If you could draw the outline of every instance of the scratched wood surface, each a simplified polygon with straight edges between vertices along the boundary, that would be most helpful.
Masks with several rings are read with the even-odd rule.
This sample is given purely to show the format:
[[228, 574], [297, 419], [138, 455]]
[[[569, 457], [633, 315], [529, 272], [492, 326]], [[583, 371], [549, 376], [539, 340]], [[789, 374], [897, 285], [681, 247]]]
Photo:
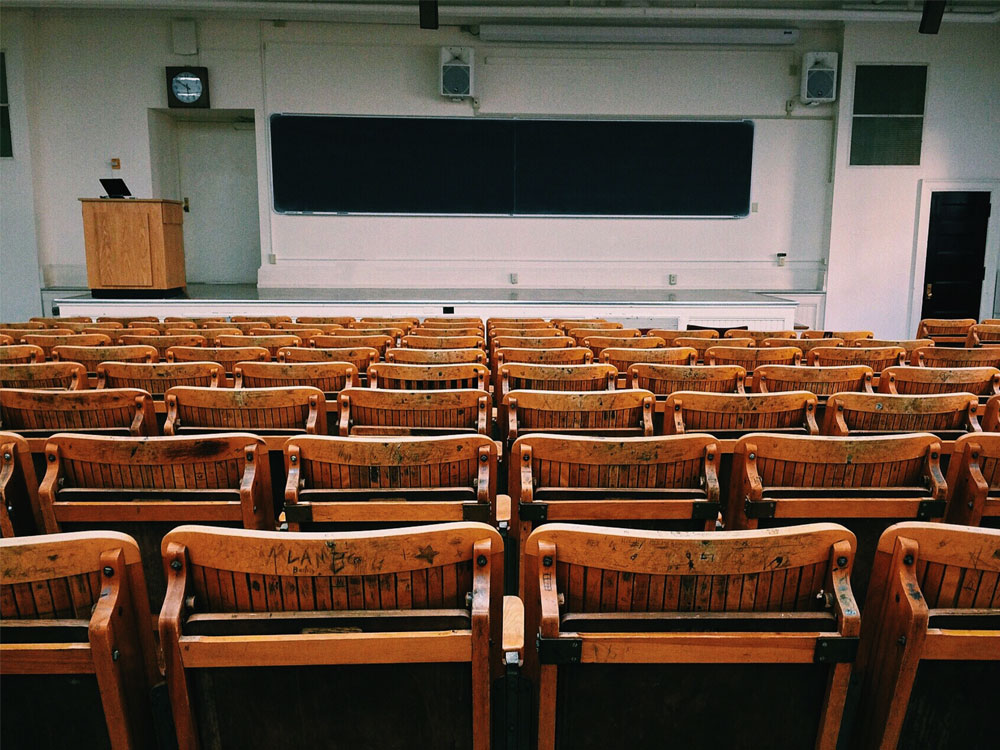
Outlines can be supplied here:
[[565, 332], [560, 328], [543, 324], [524, 324], [519, 326], [511, 325], [498, 325], [490, 328], [488, 333], [490, 338], [501, 336], [552, 337], [557, 338], [566, 336]]
[[779, 347], [796, 347], [805, 355], [811, 350], [818, 347], [831, 347], [844, 346], [846, 342], [842, 339], [838, 338], [818, 338], [814, 339], [804, 338], [789, 338], [773, 337], [764, 339], [757, 345], [764, 348]]
[[437, 364], [400, 364], [387, 362], [373, 364], [367, 369], [369, 388], [401, 390], [425, 390], [472, 389], [487, 390], [490, 376], [489, 370], [483, 364], [469, 363]]
[[707, 365], [738, 365], [743, 367], [751, 374], [759, 365], [798, 365], [802, 358], [802, 350], [795, 346], [781, 347], [728, 347], [723, 345], [711, 347], [705, 351], [704, 356]]
[[676, 391], [701, 391], [717, 393], [744, 393], [745, 389], [746, 370], [740, 365], [678, 365], [656, 364], [633, 364], [628, 369], [628, 387], [633, 388], [642, 388], [650, 391], [659, 396], [666, 396]]
[[880, 339], [868, 338], [866, 339], [856, 339], [846, 342], [846, 345], [852, 347], [866, 346], [873, 347], [903, 347], [906, 351], [905, 361], [909, 364], [916, 365], [914, 353], [916, 349], [923, 347], [930, 347], [935, 345], [932, 339]]
[[[797, 332], [794, 330], [775, 330], [771, 331], [759, 330], [735, 329], [725, 330], [722, 338], [725, 339], [737, 338], [735, 339], [748, 338], [754, 339], [754, 347], [760, 347], [765, 339], [772, 338], [797, 339]], [[724, 345], [724, 341], [720, 342]]]
[[124, 329], [124, 325], [118, 322], [104, 321], [106, 322], [72, 322], [60, 323], [60, 327], [68, 329], [75, 333], [99, 333], [111, 330], [120, 330]]
[[156, 322], [152, 321], [140, 321], [130, 322], [127, 327], [130, 329], [136, 328], [156, 330], [160, 335], [167, 333], [169, 329], [180, 330], [185, 330], [193, 332], [199, 327], [195, 322], [177, 320], [175, 321]]
[[346, 326], [338, 323], [316, 323], [310, 324], [306, 323], [278, 322], [272, 327], [272, 331], [286, 331], [291, 332], [303, 338], [308, 338], [307, 334], [301, 332], [308, 331], [315, 332], [315, 334], [327, 334], [336, 332], [346, 330]]
[[666, 347], [665, 339], [653, 336], [616, 337], [603, 335], [607, 333], [621, 333], [617, 331], [600, 331], [600, 335], [585, 335], [576, 339], [579, 345], [590, 348], [594, 354], [595, 359], [600, 360], [603, 350], [607, 348], [650, 349], [658, 349]]
[[676, 339], [685, 338], [719, 339], [721, 334], [716, 330], [682, 330], [660, 329], [649, 329], [648, 335], [656, 336], [662, 338], [666, 341], [668, 346], [677, 346]]
[[317, 388], [329, 396], [338, 394], [341, 390], [357, 385], [358, 372], [354, 365], [346, 362], [242, 362], [233, 367], [235, 389], [286, 386], [311, 386]]
[[164, 435], [181, 434], [185, 431], [217, 431], [248, 430], [263, 434], [325, 434], [327, 429], [325, 395], [320, 389], [306, 386], [293, 386], [244, 389], [179, 387], [170, 388], [166, 393], [167, 417], [164, 427]]
[[685, 432], [708, 432], [719, 437], [736, 437], [750, 431], [776, 431], [797, 434], [820, 434], [815, 420], [816, 396], [808, 391], [791, 391], [779, 393], [724, 394], [693, 391], [677, 391], [668, 396], [664, 405], [664, 418], [663, 427], [665, 434], [681, 434]]
[[[720, 344], [720, 340], [710, 338], [682, 336], [674, 339], [673, 345], [693, 348], [698, 352], [698, 361], [704, 361], [706, 351], [710, 348]], [[741, 347], [748, 348], [757, 346], [753, 338], [745, 337], [725, 339], [725, 345], [729, 347]]]
[[139, 362], [105, 361], [97, 366], [97, 388], [137, 388], [150, 393], [155, 399], [162, 400], [166, 391], [175, 386], [225, 387], [225, 373], [223, 367], [218, 363], [206, 361], [200, 362], [159, 362], [147, 363]]
[[55, 361], [74, 362], [82, 364], [88, 373], [95, 373], [99, 364], [107, 361], [122, 362], [158, 362], [161, 355], [156, 348], [149, 346], [135, 346], [121, 345], [119, 346], [58, 346], [53, 348], [51, 358]]
[[340, 437], [356, 434], [418, 435], [463, 432], [474, 432], [488, 436], [491, 425], [490, 397], [487, 391], [476, 389], [401, 391], [356, 388], [343, 390], [340, 395]]
[[352, 364], [359, 374], [366, 374], [369, 366], [379, 359], [379, 351], [374, 347], [340, 348], [314, 348], [284, 347], [278, 350], [278, 361], [286, 363], [303, 362], [342, 362]]
[[472, 336], [480, 338], [484, 338], [485, 332], [481, 326], [456, 327], [433, 327], [419, 326], [410, 330], [409, 335], [434, 337], [437, 336], [445, 337], [466, 336]]
[[982, 431], [976, 416], [979, 405], [978, 398], [970, 392], [921, 395], [908, 395], [849, 393], [834, 394], [828, 400], [824, 417], [823, 434], [836, 435], [875, 433], [931, 432], [953, 438], [965, 433]]
[[913, 351], [916, 361], [911, 363], [919, 366], [956, 368], [969, 367], [993, 367], [1000, 368], [1000, 347], [984, 347], [976, 349], [965, 349], [941, 346], [920, 347]]
[[425, 349], [465, 349], [469, 348], [480, 349], [485, 348], [486, 343], [483, 337], [479, 334], [470, 336], [429, 336], [407, 335], [402, 337], [401, 344], [402, 348]]
[[134, 336], [126, 335], [119, 338], [122, 345], [140, 345], [153, 347], [157, 350], [160, 360], [166, 361], [168, 357], [168, 350], [174, 347], [197, 348], [202, 348], [207, 346], [206, 338], [193, 331], [189, 334], [167, 335], [159, 335], [155, 336], [147, 335]]
[[320, 349], [328, 348], [341, 349], [374, 348], [378, 353], [379, 359], [384, 358], [385, 353], [388, 348], [395, 345], [395, 340], [392, 336], [378, 335], [324, 335], [311, 338], [308, 343], [310, 347]]
[[10, 346], [14, 344], [14, 339], [10, 335], [4, 334], [0, 334], [0, 347], [5, 347]]
[[[60, 346], [106, 346], [111, 344], [111, 338], [104, 334], [79, 334], [51, 335], [47, 331], [43, 334], [30, 333], [21, 337], [19, 342], [39, 346], [44, 351], [46, 358], [51, 358], [53, 348]], [[132, 343], [127, 340], [123, 343]]]
[[982, 427], [985, 431], [994, 432], [1000, 432], [1000, 396], [993, 396], [988, 399], [984, 412]]
[[391, 348], [386, 351], [385, 359], [387, 363], [432, 365], [445, 364], [458, 364], [473, 363], [485, 365], [487, 360], [486, 352], [482, 349], [419, 349]]
[[464, 325], [476, 325], [485, 330], [485, 326], [483, 322], [482, 318], [476, 317], [448, 316], [446, 317], [427, 317], [423, 319], [422, 325], [427, 326], [436, 326], [447, 327], [461, 324]]
[[874, 374], [871, 368], [866, 365], [822, 366], [805, 367], [782, 365], [764, 365], [755, 370], [752, 385], [752, 391], [760, 393], [771, 393], [787, 391], [808, 391], [820, 397], [824, 397], [840, 392], [860, 392], [871, 393]]
[[995, 527], [1000, 523], [1000, 433], [977, 433], [964, 436], [956, 440], [947, 473], [948, 496], [948, 508], [946, 518], [950, 523], [975, 526], [984, 525]]
[[40, 322], [44, 324], [48, 327], [56, 327], [63, 322], [91, 322], [92, 318], [84, 316], [50, 317], [44, 316], [32, 316], [29, 320], [32, 322]]
[[63, 390], [82, 390], [88, 387], [87, 371], [84, 365], [74, 362], [53, 361], [24, 364], [0, 364], [0, 388], [17, 388]]
[[39, 346], [8, 343], [7, 345], [0, 345], [0, 363], [7, 364], [26, 364], [44, 361], [45, 357], [44, 351]]
[[651, 392], [641, 389], [628, 389], [604, 392], [570, 392], [531, 390], [514, 390], [503, 396], [502, 408], [507, 420], [506, 435], [509, 445], [521, 435], [531, 432], [551, 432], [621, 436], [640, 435], [651, 436], [653, 432], [652, 414], [655, 397]]
[[566, 318], [553, 318], [550, 322], [566, 332], [576, 329], [601, 329], [605, 330], [614, 329], [624, 329], [624, 324], [600, 318], [578, 318], [574, 319]]
[[363, 317], [356, 322], [348, 324], [348, 328], [352, 328], [361, 329], [375, 327], [389, 327], [401, 329], [405, 335], [419, 324], [419, 319], [415, 317]]
[[230, 326], [237, 329], [243, 335], [250, 335], [251, 331], [256, 330], [273, 328], [270, 323], [265, 320], [248, 320], [232, 321], [225, 323], [226, 326]]
[[267, 349], [271, 358], [276, 359], [277, 351], [283, 347], [300, 347], [304, 341], [299, 336], [292, 334], [286, 335], [221, 335], [216, 338], [217, 347], [236, 347], [241, 348], [258, 347]]
[[923, 319], [919, 322], [916, 334], [916, 338], [930, 338], [936, 341], [952, 339], [954, 343], [964, 342], [970, 328], [978, 323], [974, 318], [966, 319]]
[[227, 374], [231, 372], [236, 363], [247, 361], [268, 361], [271, 357], [270, 352], [264, 347], [201, 347], [176, 346], [168, 348], [166, 362], [201, 362], [208, 361], [220, 364]]
[[827, 366], [864, 365], [870, 367], [876, 374], [888, 367], [904, 364], [907, 352], [903, 347], [890, 346], [886, 347], [843, 347], [818, 347], [809, 351], [807, 355], [807, 362], [809, 366]]
[[990, 396], [1000, 393], [1000, 370], [995, 367], [967, 368], [945, 368], [905, 366], [889, 367], [882, 372], [879, 384], [879, 392], [893, 394], [916, 395], [965, 392], [980, 396]]
[[555, 365], [515, 363], [508, 363], [500, 367], [501, 397], [511, 391], [516, 389], [574, 391], [603, 391], [614, 390], [619, 372], [614, 366], [606, 364], [571, 365]]
[[38, 484], [28, 444], [24, 438], [12, 432], [0, 432], [0, 536], [7, 537], [28, 535], [42, 533], [43, 525], [38, 502]]
[[123, 389], [54, 391], [2, 388], [0, 392], [0, 426], [20, 433], [27, 437], [41, 437], [57, 431], [90, 432], [118, 435], [151, 436], [158, 432], [151, 396], [140, 389]]
[[973, 348], [981, 346], [996, 345], [1000, 344], [1000, 324], [978, 324], [972, 326], [968, 332], [965, 344], [966, 348]]
[[37, 321], [20, 322], [14, 321], [9, 321], [5, 322], [0, 322], [0, 330], [12, 328], [14, 329], [33, 330], [43, 330], [47, 327], [45, 323]]
[[14, 343], [24, 343], [24, 337], [30, 335], [74, 335], [70, 329], [40, 329], [12, 327], [0, 327], [0, 334], [8, 336], [12, 338]]
[[593, 352], [587, 347], [559, 346], [555, 348], [543, 348], [499, 347], [495, 349], [494, 354], [495, 367], [493, 371], [498, 372], [498, 368], [507, 363], [562, 364], [570, 365], [579, 364], [590, 364], [593, 360]]
[[272, 326], [278, 323], [285, 322], [292, 322], [292, 317], [283, 315], [265, 316], [255, 314], [251, 316], [236, 315], [230, 316], [230, 320], [235, 323], [242, 322], [264, 322]]
[[603, 363], [612, 365], [618, 369], [620, 373], [626, 373], [632, 364], [694, 365], [697, 361], [698, 351], [689, 347], [675, 347], [669, 346], [652, 349], [636, 349], [613, 346], [602, 349], [600, 359]]
[[350, 316], [300, 316], [295, 319], [297, 323], [309, 325], [314, 323], [325, 324], [338, 324], [346, 327], [349, 324], [355, 321], [355, 318]]
[[833, 338], [848, 341], [867, 339], [872, 339], [875, 332], [867, 330], [815, 330], [807, 329], [800, 332], [800, 338], [805, 339], [815, 339], [820, 340]]

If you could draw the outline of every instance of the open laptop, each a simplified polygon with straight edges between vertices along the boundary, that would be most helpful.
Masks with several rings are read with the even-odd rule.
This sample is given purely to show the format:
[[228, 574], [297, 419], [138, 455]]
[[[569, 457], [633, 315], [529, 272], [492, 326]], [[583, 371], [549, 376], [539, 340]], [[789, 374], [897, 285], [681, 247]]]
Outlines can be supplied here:
[[131, 197], [132, 195], [129, 189], [126, 185], [123, 179], [117, 178], [101, 178], [99, 181], [107, 194], [105, 198], [118, 199]]

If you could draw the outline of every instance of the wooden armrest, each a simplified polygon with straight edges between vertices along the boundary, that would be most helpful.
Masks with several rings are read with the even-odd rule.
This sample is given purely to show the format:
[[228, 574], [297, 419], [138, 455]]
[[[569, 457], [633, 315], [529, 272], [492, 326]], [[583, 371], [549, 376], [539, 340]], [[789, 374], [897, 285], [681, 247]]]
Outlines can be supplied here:
[[496, 509], [496, 519], [498, 523], [505, 521], [509, 523], [511, 516], [511, 499], [509, 495], [499, 494], [496, 497], [497, 506]]
[[504, 596], [502, 647], [503, 652], [517, 652], [519, 656], [519, 661], [524, 659], [524, 606], [522, 600], [516, 596]]

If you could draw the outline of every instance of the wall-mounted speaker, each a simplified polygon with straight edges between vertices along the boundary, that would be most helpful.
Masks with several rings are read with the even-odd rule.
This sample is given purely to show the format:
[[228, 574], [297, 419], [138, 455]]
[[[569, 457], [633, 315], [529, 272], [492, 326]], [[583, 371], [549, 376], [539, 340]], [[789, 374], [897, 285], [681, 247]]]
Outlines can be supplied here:
[[443, 96], [455, 99], [474, 97], [474, 49], [466, 47], [444, 47], [440, 49], [439, 82], [439, 92]]
[[801, 71], [801, 86], [800, 97], [803, 103], [809, 104], [828, 103], [836, 100], [838, 54], [834, 52], [810, 52], [804, 54]]

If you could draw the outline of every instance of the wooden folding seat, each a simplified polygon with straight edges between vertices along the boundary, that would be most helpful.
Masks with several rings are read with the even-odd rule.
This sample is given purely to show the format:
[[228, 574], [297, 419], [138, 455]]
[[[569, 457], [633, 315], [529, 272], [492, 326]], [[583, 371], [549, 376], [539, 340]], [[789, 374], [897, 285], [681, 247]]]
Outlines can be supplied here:
[[86, 368], [81, 364], [74, 362], [40, 362], [35, 363], [11, 365], [7, 364], [0, 364], [0, 388], [42, 389], [49, 390], [81, 390], [89, 388]]
[[489, 335], [491, 339], [497, 336], [525, 336], [539, 338], [559, 338], [567, 336], [562, 329], [555, 327], [510, 326], [497, 326], [489, 329]]
[[172, 321], [170, 322], [141, 322], [129, 323], [128, 328], [154, 329], [161, 334], [165, 334], [170, 330], [181, 330], [193, 332], [199, 327], [194, 321]]
[[653, 435], [653, 415], [655, 396], [642, 388], [600, 392], [572, 392], [537, 390], [513, 390], [503, 396], [500, 413], [506, 416], [506, 425], [500, 425], [506, 436], [508, 447], [521, 435], [539, 432], [578, 435], [618, 437]]
[[680, 346], [674, 342], [679, 338], [719, 339], [720, 337], [718, 330], [685, 330], [663, 329], [650, 329], [646, 335], [656, 336], [662, 338], [666, 341], [668, 346]]
[[978, 324], [972, 326], [968, 332], [965, 344], [966, 348], [973, 348], [983, 346], [1000, 346], [1000, 324], [992, 325]]
[[906, 350], [902, 347], [897, 346], [879, 347], [845, 347], [818, 347], [810, 350], [807, 355], [807, 362], [809, 366], [830, 366], [863, 365], [870, 367], [876, 375], [886, 368], [904, 364], [906, 357]]
[[[186, 335], [133, 336], [122, 336], [120, 340], [122, 345], [138, 345], [154, 347], [157, 351], [160, 360], [167, 361], [167, 351], [175, 347], [196, 348], [203, 348], [207, 346], [206, 338], [193, 332]], [[199, 359], [203, 360], [209, 358], [203, 355]]]
[[45, 323], [34, 321], [36, 322], [0, 322], [0, 330], [9, 329], [34, 330], [43, 330], [47, 327]]
[[250, 347], [267, 349], [271, 358], [276, 359], [278, 350], [284, 347], [300, 347], [304, 341], [298, 336], [291, 334], [285, 335], [222, 335], [217, 337], [216, 342], [217, 346], [223, 348], [234, 347], [245, 348]]
[[386, 351], [385, 359], [387, 363], [410, 364], [462, 364], [475, 363], [485, 365], [487, 360], [486, 353], [483, 349], [419, 349], [391, 348]]
[[948, 501], [946, 520], [950, 523], [974, 526], [982, 525], [997, 528], [1000, 524], [1000, 433], [976, 433], [962, 436], [955, 441], [947, 471]]
[[244, 335], [250, 335], [251, 331], [263, 328], [272, 330], [273, 326], [265, 320], [248, 320], [244, 321], [230, 321], [223, 324], [228, 327], [236, 328]]
[[96, 371], [97, 388], [136, 388], [149, 392], [155, 401], [163, 401], [166, 391], [175, 386], [225, 387], [226, 383], [224, 368], [219, 363], [207, 361], [183, 362], [155, 362], [145, 363], [110, 361], [99, 364]]
[[311, 337], [299, 331], [314, 331], [320, 334], [325, 334], [348, 330], [346, 326], [336, 323], [314, 323], [312, 324], [300, 323], [277, 322], [271, 330], [288, 331], [293, 333], [301, 338], [306, 339]]
[[728, 347], [723, 345], [708, 347], [704, 356], [707, 365], [740, 365], [749, 373], [753, 373], [760, 365], [788, 365], [797, 366], [802, 360], [802, 350], [796, 347]]
[[[168, 534], [162, 547], [170, 581], [159, 624], [178, 747], [313, 747], [372, 749], [411, 747], [489, 749], [493, 683], [503, 674], [503, 543], [497, 531], [485, 524], [466, 522], [379, 531], [301, 534], [181, 527]], [[246, 706], [284, 706], [294, 696], [294, 711], [246, 711]], [[414, 699], [424, 701], [428, 711], [414, 711]]]
[[429, 336], [407, 335], [402, 337], [400, 345], [404, 348], [427, 349], [485, 349], [486, 341], [479, 335], [467, 336]]
[[120, 346], [58, 346], [53, 348], [52, 357], [53, 361], [72, 362], [79, 363], [85, 367], [88, 373], [95, 373], [100, 362], [136, 362], [147, 363], [159, 361], [160, 357], [158, 350], [150, 346], [122, 345]]
[[466, 363], [434, 365], [384, 363], [375, 363], [368, 368], [368, 382], [370, 388], [401, 390], [431, 390], [472, 389], [487, 390], [490, 376], [489, 370], [482, 364]]
[[0, 635], [0, 669], [4, 723], [0, 733], [5, 748], [112, 748], [116, 750], [157, 747], [149, 691], [161, 681], [139, 552], [134, 540], [124, 534], [102, 531], [0, 539]]
[[664, 397], [676, 391], [702, 391], [714, 393], [745, 393], [746, 369], [737, 365], [715, 366], [640, 364], [630, 366], [627, 373], [628, 388], [639, 388], [649, 390], [659, 397]]
[[358, 386], [358, 373], [353, 364], [342, 362], [249, 362], [238, 362], [233, 371], [235, 389], [287, 386], [312, 386], [324, 392], [328, 408], [332, 406], [336, 408], [337, 396], [342, 389]]
[[923, 347], [934, 346], [934, 342], [930, 339], [913, 339], [909, 340], [897, 339], [856, 339], [847, 341], [845, 345], [851, 347], [902, 347], [905, 351], [905, 363], [916, 365], [914, 353], [916, 349]]
[[[637, 328], [600, 328], [579, 327], [568, 329], [567, 335], [581, 345], [585, 339], [598, 337], [609, 339], [631, 339], [636, 337], [643, 336], [641, 330]], [[665, 347], [665, 343], [660, 345]]]
[[986, 318], [981, 321], [981, 324], [986, 325], [1000, 325], [1000, 319], [994, 318]]
[[122, 330], [126, 327], [119, 323], [115, 322], [83, 323], [74, 323], [64, 323], [60, 324], [61, 328], [67, 329], [75, 333], [103, 333], [107, 331]]
[[480, 338], [484, 338], [484, 330], [480, 327], [454, 327], [448, 328], [420, 326], [412, 329], [408, 335], [421, 336], [437, 336], [444, 337], [467, 336], [474, 336]]
[[[838, 338], [848, 342], [859, 340], [869, 340], [874, 338], [874, 332], [867, 330], [835, 331], [833, 330], [818, 330], [806, 329], [799, 332], [800, 339], [818, 340]], [[875, 345], [873, 344], [864, 344], [867, 345]]]
[[707, 432], [718, 438], [736, 438], [751, 432], [816, 435], [820, 433], [815, 418], [817, 400], [815, 395], [807, 391], [792, 391], [780, 393], [723, 394], [698, 391], [676, 391], [667, 397], [664, 405], [663, 434], [682, 434], [688, 432]]
[[[846, 342], [842, 339], [837, 338], [823, 339], [777, 338], [765, 338], [758, 345], [764, 348], [772, 348], [793, 347], [797, 348], [802, 352], [804, 356], [811, 350], [818, 347], [831, 347], [844, 346]], [[726, 342], [719, 342], [724, 345]]]
[[14, 340], [11, 336], [4, 334], [0, 334], [0, 347], [5, 347], [10, 346], [14, 344]]
[[486, 323], [486, 330], [489, 331], [493, 328], [510, 326], [517, 327], [535, 327], [546, 328], [555, 326], [555, 323], [551, 323], [543, 318], [514, 318], [508, 317], [506, 318], [487, 318]]
[[988, 400], [984, 411], [983, 426], [984, 430], [990, 432], [1000, 432], [1000, 396], [993, 396]]
[[166, 590], [159, 551], [163, 534], [181, 523], [199, 523], [256, 529], [275, 529], [275, 521], [267, 446], [263, 440], [249, 433], [229, 432], [196, 437], [114, 438], [66, 434], [53, 435], [46, 444], [46, 473], [39, 488], [39, 505], [45, 533], [102, 529], [127, 533], [137, 540], [142, 554], [151, 607], [159, 608]]
[[952, 368], [977, 367], [991, 367], [1000, 368], [1000, 347], [987, 346], [976, 349], [969, 349], [939, 346], [921, 347], [914, 350], [910, 360], [911, 364], [923, 367]]
[[295, 434], [327, 434], [326, 400], [322, 390], [313, 387], [299, 386], [245, 389], [207, 388], [180, 386], [169, 389], [165, 396], [167, 416], [164, 428], [164, 435], [180, 435], [241, 430], [264, 436], [279, 436]]
[[[324, 335], [329, 332], [323, 328], [306, 328], [293, 330], [289, 330], [270, 328], [253, 328], [245, 335], [251, 337], [258, 337], [262, 336], [269, 337], [280, 336], [284, 334], [294, 335], [302, 341], [308, 341], [308, 339], [318, 335]], [[334, 331], [346, 329], [331, 329]], [[240, 335], [239, 333], [234, 335]]]
[[[157, 336], [162, 334], [155, 329], [149, 328], [131, 328], [103, 329], [85, 328], [83, 333], [102, 333], [110, 338], [112, 346], [122, 346], [121, 339], [126, 336]], [[188, 329], [176, 329], [176, 332], [183, 334], [189, 334], [193, 332]]]
[[358, 319], [359, 324], [375, 323], [381, 325], [393, 324], [398, 323], [403, 323], [414, 327], [418, 325], [420, 321], [419, 317], [413, 316], [365, 316]]
[[571, 328], [584, 328], [621, 329], [625, 327], [621, 322], [609, 321], [603, 318], [553, 318], [548, 322], [568, 332]]
[[752, 386], [753, 393], [774, 393], [788, 391], [809, 391], [818, 397], [821, 402], [834, 393], [845, 392], [872, 393], [873, 372], [871, 368], [865, 365], [855, 365], [824, 367], [805, 367], [789, 365], [762, 365], [755, 371]]
[[30, 535], [43, 533], [44, 525], [38, 502], [38, 484], [29, 446], [24, 437], [12, 432], [0, 432], [0, 536], [5, 537]]
[[5, 429], [15, 431], [27, 438], [46, 438], [57, 432], [76, 432], [107, 435], [153, 436], [159, 434], [150, 393], [137, 389], [74, 390], [58, 391], [0, 388], [0, 425]]
[[567, 336], [560, 337], [536, 336], [495, 336], [490, 339], [490, 351], [493, 356], [498, 349], [560, 349], [576, 347], [575, 340]]
[[919, 323], [915, 338], [930, 338], [937, 344], [954, 344], [963, 345], [967, 338], [970, 328], [978, 323], [974, 318], [966, 319], [923, 319]]
[[498, 347], [494, 349], [495, 373], [502, 364], [515, 362], [539, 364], [563, 364], [567, 365], [584, 364], [589, 364], [593, 362], [593, 353], [589, 348], [569, 346], [565, 347], [544, 348], [524, 347]]
[[196, 317], [178, 316], [165, 316], [162, 322], [194, 322], [200, 328], [211, 328], [226, 324], [226, 318], [222, 316]]
[[370, 347], [348, 348], [308, 348], [284, 347], [278, 350], [278, 361], [283, 363], [304, 362], [342, 362], [352, 364], [356, 369], [360, 378], [366, 378], [367, 368], [372, 364], [378, 361], [379, 353], [377, 349]]
[[817, 524], [769, 532], [677, 532], [588, 527], [572, 524], [546, 524], [531, 532], [524, 551], [526, 633], [538, 634], [536, 648], [526, 651], [526, 671], [538, 684], [538, 749], [571, 748], [578, 750], [649, 747], [754, 748], [837, 748], [860, 624], [859, 609], [849, 580], [854, 558], [855, 536], [841, 525]]
[[230, 320], [235, 323], [264, 322], [272, 326], [278, 323], [288, 323], [292, 322], [292, 318], [284, 315], [266, 316], [254, 314], [252, 315], [234, 315], [230, 316]]
[[370, 348], [377, 350], [379, 359], [384, 358], [385, 353], [388, 348], [395, 345], [393, 337], [382, 335], [365, 336], [345, 335], [324, 335], [315, 337], [309, 340], [309, 346], [313, 348], [348, 349]]
[[478, 521], [497, 526], [497, 507], [498, 445], [485, 435], [427, 437], [290, 437], [284, 448], [287, 477], [285, 492], [285, 515], [290, 531], [330, 530], [332, 524], [389, 524], [455, 521]]
[[339, 433], [342, 438], [352, 435], [432, 435], [474, 433], [489, 435], [491, 431], [492, 413], [488, 391], [478, 389], [423, 390], [413, 391], [361, 388], [343, 390], [340, 395], [340, 420]]
[[[724, 332], [723, 339], [733, 339], [750, 338], [754, 340], [754, 345], [759, 347], [765, 339], [771, 338], [798, 339], [796, 330], [784, 330], [770, 331], [739, 329], [729, 329]], [[725, 345], [725, 341], [721, 341], [719, 345]]]
[[[113, 322], [118, 323], [125, 327], [132, 323], [159, 322], [159, 318], [155, 316], [129, 316], [125, 317], [107, 316], [99, 316], [95, 319], [97, 323]], [[164, 321], [177, 320], [191, 320], [188, 318], [164, 318]]]
[[[625, 373], [634, 364], [687, 365], [695, 365], [698, 355], [697, 351], [689, 347], [664, 347], [652, 349], [618, 347], [614, 346], [601, 349], [601, 362], [614, 366], [621, 373]], [[636, 341], [641, 339], [632, 339]]]
[[34, 345], [20, 344], [7, 345], [0, 346], [0, 363], [5, 364], [21, 364], [40, 363], [45, 361], [45, 352], [39, 347]]
[[663, 339], [653, 336], [640, 336], [624, 338], [610, 337], [602, 335], [587, 336], [577, 342], [581, 345], [591, 349], [596, 359], [600, 360], [603, 350], [607, 348], [646, 349], [660, 349], [666, 347], [666, 343]]
[[[720, 345], [720, 340], [717, 339], [707, 338], [676, 337], [671, 346], [692, 348], [696, 350], [699, 362], [704, 361], [705, 353], [711, 347]], [[750, 338], [733, 338], [724, 340], [727, 347], [753, 348], [756, 345], [754, 340]]]
[[212, 362], [221, 365], [227, 375], [231, 373], [233, 368], [237, 363], [247, 361], [270, 361], [271, 357], [269, 350], [262, 347], [196, 347], [176, 346], [168, 349], [166, 358], [167, 362]]
[[51, 317], [34, 316], [28, 319], [31, 322], [38, 322], [42, 323], [48, 327], [55, 327], [64, 322], [93, 322], [92, 318], [85, 316]]
[[476, 325], [483, 329], [485, 328], [482, 318], [476, 317], [428, 317], [423, 319], [422, 325], [430, 325], [435, 326], [440, 325], [449, 326], [458, 324], [465, 325]]
[[997, 737], [994, 709], [1000, 700], [1000, 587], [996, 587], [1000, 571], [1000, 530], [910, 522], [891, 526], [880, 538], [867, 597], [857, 664], [861, 687], [856, 736], [851, 746], [862, 748], [982, 748], [995, 746]]
[[331, 335], [372, 336], [379, 335], [391, 337], [395, 345], [399, 345], [399, 342], [406, 333], [406, 328], [401, 326], [379, 326], [375, 324], [367, 324], [362, 327], [355, 326], [339, 331], [334, 331]]
[[943, 439], [953, 439], [968, 432], [980, 432], [981, 428], [977, 420], [978, 398], [970, 393], [956, 393], [921, 395], [907, 395], [848, 393], [837, 393], [828, 398], [823, 425], [823, 435], [852, 435], [930, 432]]
[[350, 316], [300, 316], [295, 318], [297, 323], [309, 325], [314, 324], [337, 324], [346, 327], [351, 323], [355, 321], [355, 318]]
[[74, 334], [70, 329], [42, 329], [42, 330], [26, 328], [0, 328], [0, 335], [9, 336], [15, 344], [23, 344], [25, 336], [33, 335], [58, 336], [69, 336]]
[[501, 397], [514, 390], [583, 391], [610, 391], [615, 390], [618, 372], [615, 367], [605, 364], [571, 365], [542, 365], [518, 363], [507, 363], [500, 368], [499, 377], [501, 385], [500, 393]]
[[[42, 349], [47, 359], [51, 358], [53, 349], [58, 346], [107, 346], [111, 344], [111, 340], [109, 336], [102, 334], [84, 334], [50, 335], [46, 333], [45, 335], [26, 335], [21, 338], [22, 343], [38, 346]], [[133, 343], [127, 341], [123, 343]]]
[[921, 394], [950, 393], [968, 392], [978, 396], [983, 400], [987, 397], [1000, 393], [1000, 369], [993, 367], [971, 368], [940, 368], [909, 366], [889, 367], [882, 372], [879, 385], [879, 392], [883, 393], [916, 395]]
[[[219, 327], [217, 328], [200, 328], [193, 332], [205, 339], [205, 346], [210, 347], [215, 347], [219, 346], [217, 340], [219, 336], [228, 335], [242, 335], [242, 331], [238, 328], [232, 327]], [[184, 329], [168, 329], [166, 335], [183, 335], [186, 333]], [[270, 329], [254, 329], [257, 330], [272, 330]]]

